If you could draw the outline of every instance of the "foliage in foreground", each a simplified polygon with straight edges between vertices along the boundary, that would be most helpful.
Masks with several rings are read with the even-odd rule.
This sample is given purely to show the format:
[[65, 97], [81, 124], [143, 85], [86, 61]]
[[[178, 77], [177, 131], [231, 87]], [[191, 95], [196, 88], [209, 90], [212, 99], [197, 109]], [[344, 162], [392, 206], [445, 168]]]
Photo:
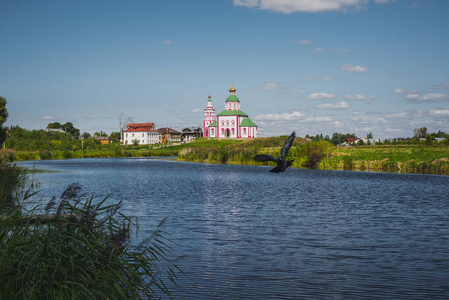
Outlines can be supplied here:
[[44, 207], [35, 207], [29, 210], [22, 207], [11, 210], [1, 217], [0, 240], [0, 299], [136, 299], [157, 297], [161, 294], [172, 296], [166, 285], [167, 279], [176, 284], [176, 273], [180, 271], [174, 263], [170, 262], [167, 255], [171, 252], [170, 241], [160, 227], [163, 221], [152, 235], [144, 240], [137, 246], [133, 246], [130, 241], [131, 227], [135, 227], [135, 221], [119, 212], [120, 204], [106, 205], [106, 199], [97, 204], [80, 194], [81, 188], [76, 184], [72, 184], [62, 195], [57, 205], [54, 198]]
[[14, 195], [17, 195], [23, 186], [25, 186], [28, 178], [26, 174], [25, 175], [25, 170], [20, 168], [15, 165], [6, 163], [0, 160], [0, 207], [4, 205], [13, 201]]

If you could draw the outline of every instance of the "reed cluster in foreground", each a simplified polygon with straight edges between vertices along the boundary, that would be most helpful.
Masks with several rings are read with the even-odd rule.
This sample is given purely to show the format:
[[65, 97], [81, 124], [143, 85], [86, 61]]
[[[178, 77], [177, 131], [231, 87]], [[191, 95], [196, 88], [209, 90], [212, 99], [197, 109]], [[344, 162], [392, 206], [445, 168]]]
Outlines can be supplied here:
[[120, 213], [120, 203], [107, 206], [107, 198], [97, 203], [81, 194], [81, 188], [75, 183], [67, 188], [58, 201], [54, 198], [44, 206], [36, 206], [30, 209], [20, 206], [16, 206], [1, 215], [0, 240], [0, 299], [145, 299], [163, 296], [173, 296], [167, 287], [167, 280], [176, 284], [177, 274], [181, 272], [174, 262], [169, 259], [171, 241], [161, 229], [163, 221], [152, 235], [136, 246], [131, 243], [131, 229], [136, 227], [135, 220]]

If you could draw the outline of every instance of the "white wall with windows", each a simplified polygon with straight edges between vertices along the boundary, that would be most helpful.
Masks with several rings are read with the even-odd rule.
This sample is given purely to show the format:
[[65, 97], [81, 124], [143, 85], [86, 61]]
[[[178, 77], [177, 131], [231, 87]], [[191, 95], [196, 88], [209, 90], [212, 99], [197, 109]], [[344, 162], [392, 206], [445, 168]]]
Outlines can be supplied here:
[[159, 132], [157, 131], [150, 131], [146, 132], [124, 132], [123, 135], [123, 140], [125, 145], [133, 145], [135, 140], [138, 141], [138, 145], [142, 145], [149, 144], [147, 145], [158, 144], [159, 142]]
[[237, 138], [237, 117], [235, 116], [219, 116], [217, 121], [217, 125], [219, 129], [219, 137], [222, 138], [228, 137], [231, 138]]

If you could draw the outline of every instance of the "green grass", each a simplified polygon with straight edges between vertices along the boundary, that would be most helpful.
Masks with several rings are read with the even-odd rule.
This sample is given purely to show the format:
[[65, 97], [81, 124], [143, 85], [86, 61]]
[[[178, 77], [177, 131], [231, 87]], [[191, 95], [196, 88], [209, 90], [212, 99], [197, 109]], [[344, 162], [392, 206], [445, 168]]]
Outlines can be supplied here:
[[412, 173], [420, 173], [449, 175], [449, 147], [446, 145], [437, 144], [430, 147], [422, 145], [388, 145], [370, 146], [348, 147], [337, 147], [335, 151], [334, 156], [322, 162], [320, 168], [325, 169], [359, 170], [374, 171], [382, 171]]

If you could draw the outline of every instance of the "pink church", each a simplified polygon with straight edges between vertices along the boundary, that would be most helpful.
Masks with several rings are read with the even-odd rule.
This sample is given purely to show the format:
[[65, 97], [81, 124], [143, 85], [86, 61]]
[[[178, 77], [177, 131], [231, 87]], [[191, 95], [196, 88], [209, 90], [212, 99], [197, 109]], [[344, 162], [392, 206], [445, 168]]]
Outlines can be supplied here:
[[203, 136], [211, 138], [252, 138], [257, 137], [257, 125], [249, 119], [248, 115], [240, 110], [240, 101], [237, 96], [235, 96], [236, 89], [232, 86], [229, 90], [230, 94], [225, 102], [225, 110], [215, 116], [215, 110], [212, 105], [211, 97], [209, 96], [207, 105], [204, 111], [203, 130]]

